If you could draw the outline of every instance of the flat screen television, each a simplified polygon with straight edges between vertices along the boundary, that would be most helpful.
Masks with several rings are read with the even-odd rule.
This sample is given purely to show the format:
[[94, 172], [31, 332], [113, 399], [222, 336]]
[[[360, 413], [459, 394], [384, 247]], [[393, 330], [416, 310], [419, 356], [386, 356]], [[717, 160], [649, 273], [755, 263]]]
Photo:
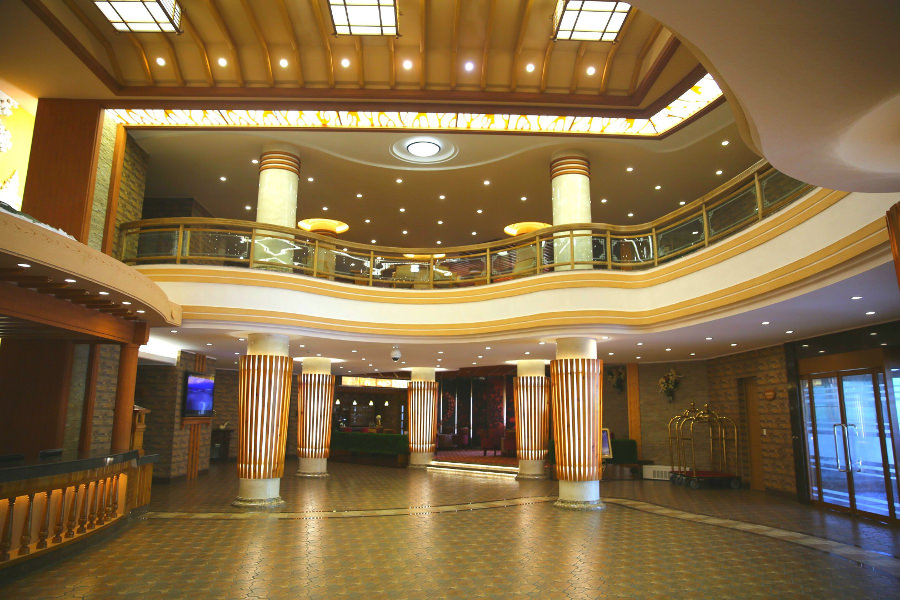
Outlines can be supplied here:
[[190, 373], [185, 373], [183, 416], [187, 417], [200, 416], [213, 416], [214, 386], [214, 374]]

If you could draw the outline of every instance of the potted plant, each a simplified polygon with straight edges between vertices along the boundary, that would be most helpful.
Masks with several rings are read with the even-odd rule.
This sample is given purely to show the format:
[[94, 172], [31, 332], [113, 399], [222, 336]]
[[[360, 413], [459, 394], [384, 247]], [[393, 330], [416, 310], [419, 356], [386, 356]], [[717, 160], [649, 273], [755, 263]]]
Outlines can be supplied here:
[[675, 369], [671, 368], [658, 380], [659, 387], [659, 391], [667, 396], [669, 403], [673, 402], [675, 390], [678, 388], [680, 379], [684, 376], [677, 373]]

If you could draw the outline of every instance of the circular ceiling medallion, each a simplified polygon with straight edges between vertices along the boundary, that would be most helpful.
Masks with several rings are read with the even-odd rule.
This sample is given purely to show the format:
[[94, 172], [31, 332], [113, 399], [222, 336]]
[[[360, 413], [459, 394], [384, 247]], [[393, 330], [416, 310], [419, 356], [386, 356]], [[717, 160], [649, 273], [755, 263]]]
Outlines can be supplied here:
[[424, 164], [431, 164], [443, 162], [452, 159], [459, 152], [455, 145], [447, 141], [428, 136], [418, 136], [401, 139], [391, 145], [390, 151], [393, 156], [405, 162]]

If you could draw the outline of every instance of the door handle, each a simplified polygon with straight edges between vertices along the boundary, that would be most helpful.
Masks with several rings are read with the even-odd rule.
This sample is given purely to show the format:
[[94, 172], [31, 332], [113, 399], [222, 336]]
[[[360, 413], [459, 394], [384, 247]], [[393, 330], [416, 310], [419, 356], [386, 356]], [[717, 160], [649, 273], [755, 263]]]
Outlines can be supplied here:
[[844, 428], [843, 424], [838, 423], [833, 425], [833, 433], [835, 452], [836, 467], [839, 472], [847, 472], [847, 469], [842, 469], [840, 466], [840, 454], [838, 449], [837, 434], [837, 428]]
[[[849, 460], [848, 465], [848, 469], [854, 468], [851, 466], [854, 462], [852, 448], [849, 442], [849, 428], [852, 427], [857, 438], [858, 438], [858, 432], [856, 424], [849, 424], [844, 426], [844, 431], [845, 441], [847, 449]], [[856, 469], [857, 472], [861, 472], [861, 460], [859, 460]]]

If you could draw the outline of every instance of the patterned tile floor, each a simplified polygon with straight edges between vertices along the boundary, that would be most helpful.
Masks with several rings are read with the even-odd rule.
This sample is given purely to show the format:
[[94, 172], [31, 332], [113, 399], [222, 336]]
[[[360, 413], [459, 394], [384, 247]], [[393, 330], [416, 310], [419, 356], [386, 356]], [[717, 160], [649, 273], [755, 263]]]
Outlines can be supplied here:
[[557, 482], [513, 480], [335, 463], [328, 466], [332, 477], [320, 481], [293, 478], [296, 462], [289, 461], [282, 484], [283, 507], [274, 511], [247, 512], [229, 507], [238, 485], [233, 464], [218, 464], [196, 481], [154, 486], [150, 513], [111, 539], [21, 579], [0, 584], [1, 599], [86, 598], [511, 598], [897, 598], [900, 587], [898, 528], [865, 522], [750, 491], [685, 489], [654, 481], [612, 481], [601, 484], [607, 507], [600, 512], [574, 512], [553, 508]]

